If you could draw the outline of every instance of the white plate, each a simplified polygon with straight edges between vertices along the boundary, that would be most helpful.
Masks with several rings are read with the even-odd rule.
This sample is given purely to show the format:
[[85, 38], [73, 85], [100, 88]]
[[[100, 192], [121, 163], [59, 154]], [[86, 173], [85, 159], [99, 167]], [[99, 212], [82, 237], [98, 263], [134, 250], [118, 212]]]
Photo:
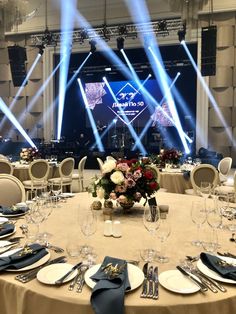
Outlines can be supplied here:
[[9, 236], [14, 234], [16, 231], [16, 227], [14, 227], [14, 230], [10, 233], [4, 234], [6, 235], [2, 235], [1, 234], [0, 239], [5, 238]]
[[21, 203], [17, 203], [15, 204], [16, 208], [22, 208], [23, 206], [23, 208], [27, 207], [27, 204], [24, 202], [19, 202]]
[[[33, 269], [44, 264], [45, 263], [50, 259], [50, 252], [48, 251], [46, 252], [48, 253], [39, 260], [32, 264], [22, 268], [18, 269], [5, 269], [5, 271], [12, 272], [20, 272]], [[17, 248], [8, 251], [0, 255], [0, 257], [6, 257], [15, 253], [20, 250], [21, 250], [21, 248]]]
[[[141, 269], [134, 265], [128, 263], [128, 275], [131, 288], [131, 289], [127, 291], [127, 292], [135, 289], [140, 286], [143, 282], [144, 278], [144, 275]], [[97, 272], [101, 265], [102, 264], [97, 264], [86, 271], [85, 274], [84, 278], [86, 283], [90, 288], [94, 288], [94, 287], [96, 284], [96, 282], [90, 278], [93, 275]]]
[[184, 275], [177, 270], [170, 270], [160, 273], [159, 277], [159, 281], [162, 286], [167, 289], [173, 292], [183, 294], [189, 294], [194, 293], [200, 290], [200, 288]]
[[[0, 240], [0, 254], [11, 248], [11, 246], [13, 246], [17, 244], [18, 243], [13, 243], [9, 241]], [[3, 247], [7, 245], [10, 245], [6, 247]]]
[[0, 224], [2, 224], [8, 221], [8, 218], [4, 217], [0, 217]]
[[[68, 272], [74, 265], [66, 263], [57, 263], [59, 264], [54, 264], [46, 266], [40, 270], [37, 274], [37, 279], [42, 283], [51, 285], [55, 284], [55, 282]], [[69, 276], [63, 281], [66, 282], [67, 282], [71, 280], [77, 275], [78, 271], [77, 269]]]
[[0, 213], [0, 217], [11, 217], [9, 218], [14, 217], [22, 216], [26, 214], [26, 212], [22, 212], [24, 213], [12, 214], [6, 214]]
[[68, 198], [73, 197], [76, 195], [73, 193], [61, 193], [59, 196], [63, 198]]
[[[216, 272], [210, 269], [200, 260], [198, 260], [197, 264], [197, 268], [204, 274], [209, 277], [218, 281], [227, 283], [236, 284], [236, 281], [234, 280], [222, 277]], [[232, 258], [219, 256], [219, 258], [226, 261], [227, 262], [232, 263], [236, 263], [236, 259], [234, 259]]]

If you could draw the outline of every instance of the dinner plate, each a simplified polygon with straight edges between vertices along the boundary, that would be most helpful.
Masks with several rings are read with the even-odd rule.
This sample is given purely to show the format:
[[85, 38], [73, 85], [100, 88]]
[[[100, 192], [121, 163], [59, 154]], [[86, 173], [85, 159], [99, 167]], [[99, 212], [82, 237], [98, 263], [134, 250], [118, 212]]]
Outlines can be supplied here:
[[[198, 260], [197, 264], [197, 268], [204, 274], [209, 277], [218, 281], [227, 283], [236, 284], [236, 281], [234, 280], [222, 277], [216, 272], [210, 269], [200, 260]], [[220, 259], [224, 260], [229, 263], [236, 263], [236, 259], [228, 257], [219, 256]]]
[[5, 238], [9, 236], [14, 234], [16, 231], [16, 227], [14, 227], [14, 230], [10, 233], [5, 234], [0, 236], [0, 239]]
[[2, 224], [8, 221], [8, 218], [4, 217], [0, 217], [0, 224]]
[[[37, 278], [40, 282], [45, 284], [54, 285], [57, 280], [59, 279], [69, 271], [74, 265], [67, 263], [60, 263], [56, 264], [53, 264], [46, 266], [40, 270], [37, 274]], [[67, 282], [71, 280], [77, 275], [78, 271], [77, 269], [72, 272], [64, 281], [65, 282]]]
[[8, 241], [0, 240], [0, 254], [6, 251], [7, 250], [8, 250], [13, 246], [17, 244], [17, 243], [12, 242]]
[[[47, 254], [40, 259], [34, 263], [25, 267], [17, 269], [5, 269], [5, 271], [10, 272], [20, 272], [30, 270], [40, 266], [47, 262], [50, 258], [50, 253], [47, 249]], [[20, 248], [16, 248], [11, 250], [10, 250], [0, 255], [0, 257], [6, 257], [15, 253], [20, 250], [22, 249]]]
[[75, 196], [75, 194], [73, 193], [62, 193], [58, 196], [64, 198], [69, 198]]
[[9, 218], [14, 217], [22, 216], [26, 214], [26, 212], [21, 212], [23, 213], [13, 214], [6, 214], [0, 213], [0, 217], [11, 217]]
[[[129, 263], [127, 264], [128, 268], [128, 272], [129, 280], [131, 288], [130, 290], [127, 290], [127, 292], [135, 289], [140, 286], [143, 282], [144, 278], [144, 275], [141, 269], [134, 265]], [[94, 287], [96, 284], [96, 282], [90, 278], [93, 275], [97, 272], [101, 265], [102, 264], [98, 264], [96, 265], [95, 265], [86, 271], [84, 276], [85, 282], [90, 288], [94, 288]]]
[[189, 294], [194, 293], [200, 290], [200, 288], [178, 270], [170, 270], [160, 273], [159, 277], [159, 281], [162, 286], [168, 290], [169, 290], [176, 293], [185, 294]]

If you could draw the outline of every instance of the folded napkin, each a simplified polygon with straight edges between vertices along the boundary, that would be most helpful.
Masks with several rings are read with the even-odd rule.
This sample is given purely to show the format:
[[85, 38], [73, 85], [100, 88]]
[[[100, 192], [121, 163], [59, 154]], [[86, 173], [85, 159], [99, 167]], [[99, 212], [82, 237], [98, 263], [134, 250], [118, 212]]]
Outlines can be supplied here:
[[[210, 269], [216, 272], [223, 277], [226, 278], [234, 280], [236, 280], [236, 266], [232, 265], [229, 263], [224, 262], [222, 259], [210, 254], [205, 253], [201, 253], [200, 256], [200, 258], [204, 265], [205, 265]], [[235, 259], [235, 263], [236, 265], [236, 261]]]
[[28, 207], [21, 207], [17, 208], [13, 206], [14, 207], [5, 207], [0, 205], [0, 213], [4, 214], [5, 215], [9, 215], [18, 214], [25, 213], [28, 209]]
[[[100, 268], [91, 278], [97, 282], [92, 292], [91, 299], [91, 303], [94, 310], [96, 314], [124, 314], [124, 298], [125, 290], [129, 290], [130, 286], [127, 269], [127, 263], [123, 260], [107, 256], [106, 256]], [[114, 278], [110, 278], [109, 275], [104, 272], [103, 268], [111, 262], [113, 266], [118, 265], [116, 266], [121, 267], [122, 271]]]
[[0, 257], [0, 271], [8, 268], [13, 269], [19, 269], [30, 265], [36, 262], [42, 258], [44, 256], [48, 254], [48, 253], [44, 247], [43, 248], [40, 244], [34, 243], [36, 244], [32, 244], [27, 247], [27, 251], [23, 249], [11, 255], [4, 257]]
[[15, 227], [15, 225], [13, 224], [9, 224], [11, 223], [7, 224], [0, 225], [0, 236], [6, 235], [12, 233], [14, 231]]

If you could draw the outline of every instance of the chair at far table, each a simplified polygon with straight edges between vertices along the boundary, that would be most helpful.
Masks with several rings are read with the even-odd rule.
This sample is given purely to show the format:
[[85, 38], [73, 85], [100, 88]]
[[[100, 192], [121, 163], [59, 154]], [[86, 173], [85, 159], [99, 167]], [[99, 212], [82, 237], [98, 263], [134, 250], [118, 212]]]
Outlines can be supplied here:
[[0, 173], [10, 174], [12, 175], [13, 173], [13, 169], [14, 171], [12, 164], [6, 159], [0, 159]]
[[61, 190], [63, 193], [63, 187], [65, 186], [69, 186], [70, 192], [72, 192], [72, 174], [74, 169], [75, 159], [70, 157], [63, 160], [62, 161], [59, 165], [59, 177], [52, 178], [47, 181], [53, 190], [54, 186]]
[[3, 206], [11, 206], [17, 203], [24, 202], [25, 200], [25, 190], [23, 185], [20, 180], [13, 176], [14, 175], [6, 174], [0, 174], [0, 205]]
[[41, 159], [37, 159], [30, 163], [28, 171], [29, 171], [29, 174], [30, 180], [29, 180], [22, 181], [26, 191], [27, 201], [29, 198], [29, 192], [32, 200], [33, 195], [37, 196], [38, 191], [39, 192], [47, 191], [49, 170], [50, 170], [49, 164], [47, 160]]
[[234, 173], [233, 185], [231, 186], [224, 185], [218, 186], [215, 189], [216, 195], [217, 193], [220, 197], [224, 197], [227, 201], [233, 202], [236, 202], [236, 170]]
[[220, 183], [222, 183], [226, 181], [227, 181], [227, 177], [229, 174], [232, 164], [232, 158], [230, 157], [226, 157], [224, 158], [218, 163], [218, 167]]
[[79, 192], [83, 192], [84, 190], [84, 171], [85, 165], [87, 158], [87, 156], [85, 156], [79, 161], [78, 168], [78, 173], [73, 173], [72, 176], [72, 180], [78, 180], [79, 188]]
[[217, 169], [213, 166], [209, 164], [201, 164], [195, 167], [194, 167], [190, 174], [190, 180], [193, 187], [193, 189], [189, 189], [185, 190], [185, 194], [192, 195], [199, 195], [199, 190], [202, 182], [206, 181], [210, 183], [213, 191], [217, 185], [219, 181], [219, 175]]

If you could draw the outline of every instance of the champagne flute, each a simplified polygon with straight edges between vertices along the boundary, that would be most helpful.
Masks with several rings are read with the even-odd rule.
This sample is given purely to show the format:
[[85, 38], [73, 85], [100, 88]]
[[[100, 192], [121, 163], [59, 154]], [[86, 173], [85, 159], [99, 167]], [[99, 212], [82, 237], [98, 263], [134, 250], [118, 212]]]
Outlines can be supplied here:
[[169, 236], [171, 232], [171, 226], [167, 219], [160, 219], [160, 222], [157, 233], [157, 236], [160, 240], [160, 251], [158, 255], [157, 256], [157, 261], [159, 261], [161, 263], [165, 263], [169, 261], [169, 259], [166, 255], [165, 257], [163, 246], [164, 246], [164, 241], [166, 241]]
[[210, 196], [212, 187], [211, 188], [211, 183], [206, 181], [202, 181], [200, 184], [200, 195], [206, 199], [210, 197], [208, 196]]
[[209, 225], [213, 230], [212, 229], [213, 236], [216, 242], [214, 246], [219, 247], [217, 230], [221, 225], [222, 224], [221, 207], [217, 198], [213, 198], [215, 199], [209, 199], [207, 202], [207, 221]]
[[205, 201], [206, 200], [202, 200], [200, 197], [198, 200], [194, 200], [192, 203], [191, 213], [191, 217], [194, 224], [195, 223], [197, 227], [197, 234], [198, 232], [197, 240], [192, 241], [192, 244], [196, 246], [200, 246], [201, 245], [201, 241], [199, 239], [199, 235], [200, 229], [202, 225], [206, 220], [207, 216], [206, 218]]
[[[158, 229], [160, 222], [160, 212], [159, 207], [155, 205], [152, 205], [148, 207], [145, 207], [143, 217], [143, 222], [144, 226], [150, 234], [154, 237], [155, 234], [157, 229]], [[149, 248], [142, 251], [141, 252], [141, 256], [145, 262], [152, 262], [157, 253], [153, 248]]]

